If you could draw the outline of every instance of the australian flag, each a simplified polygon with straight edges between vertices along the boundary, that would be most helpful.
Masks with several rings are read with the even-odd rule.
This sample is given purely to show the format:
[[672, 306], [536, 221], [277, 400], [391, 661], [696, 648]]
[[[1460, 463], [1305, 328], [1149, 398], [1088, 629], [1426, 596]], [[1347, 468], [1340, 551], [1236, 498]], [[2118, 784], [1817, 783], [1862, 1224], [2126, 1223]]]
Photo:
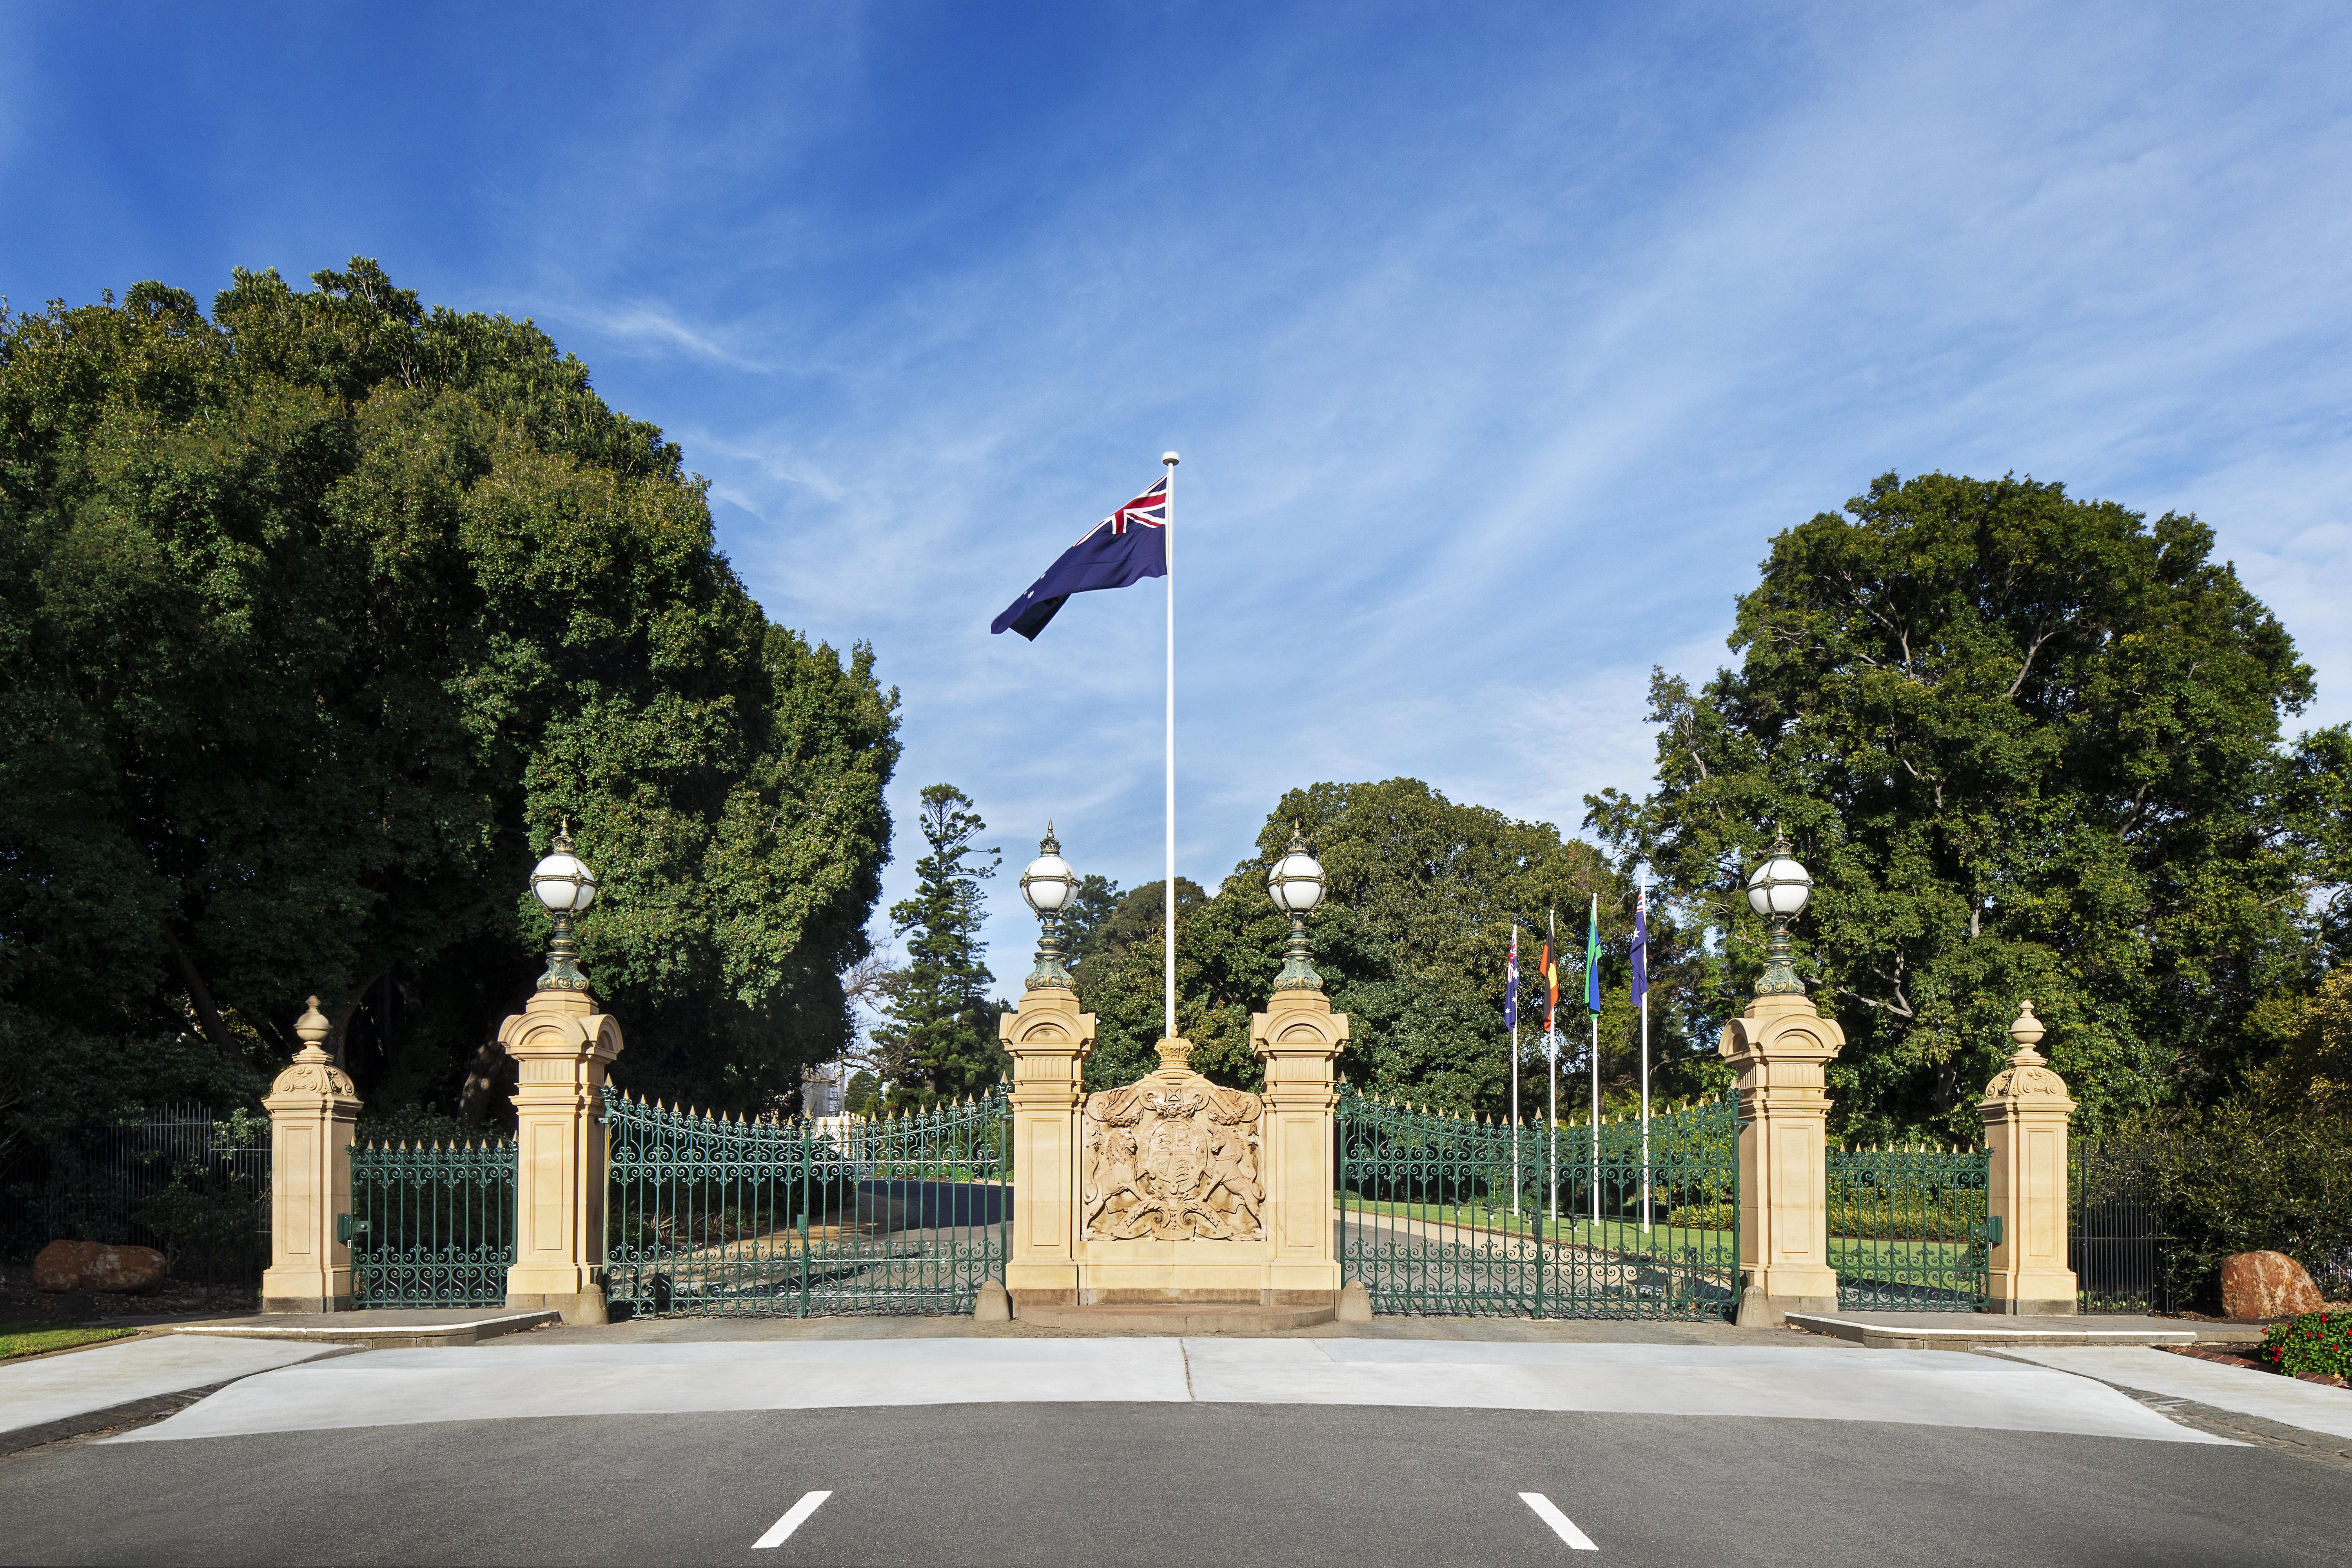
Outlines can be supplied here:
[[1033, 641], [1073, 593], [1127, 586], [1144, 578], [1166, 575], [1165, 530], [1169, 520], [1168, 478], [1164, 475], [1159, 481], [1116, 510], [1065, 552], [1030, 588], [992, 623], [992, 634], [1012, 630]]

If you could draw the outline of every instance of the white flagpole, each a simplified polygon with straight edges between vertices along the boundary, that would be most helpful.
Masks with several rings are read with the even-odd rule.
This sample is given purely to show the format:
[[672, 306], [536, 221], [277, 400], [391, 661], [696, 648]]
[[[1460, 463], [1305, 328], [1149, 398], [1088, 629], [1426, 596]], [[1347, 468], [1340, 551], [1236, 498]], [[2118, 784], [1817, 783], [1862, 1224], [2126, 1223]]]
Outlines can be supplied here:
[[1641, 1065], [1643, 1182], [1642, 1199], [1642, 1225], [1644, 1235], [1650, 1231], [1652, 1212], [1652, 1181], [1650, 1137], [1649, 1039], [1647, 1007], [1647, 977], [1648, 964], [1646, 908], [1646, 866], [1639, 873], [1637, 900], [1643, 916], [1643, 986], [1641, 1003]]
[[[1559, 1039], [1556, 1026], [1556, 1009], [1551, 999], [1551, 974], [1546, 974], [1547, 1024], [1546, 1053], [1548, 1060], [1547, 1130], [1549, 1215], [1549, 1222], [1556, 1226], [1558, 1218], [1557, 1093]], [[1556, 913], [1548, 910], [1550, 940], [1548, 950], [1557, 949]], [[1552, 950], [1551, 954], [1556, 972], [1559, 953]]]
[[1175, 736], [1175, 635], [1173, 593], [1173, 479], [1180, 454], [1164, 452], [1161, 459], [1166, 472], [1166, 521], [1163, 526], [1163, 559], [1166, 575], [1165, 832], [1164, 1007], [1166, 1037], [1177, 1037], [1176, 947], [1175, 794], [1176, 788]]
[[[1598, 1037], [1599, 1014], [1594, 1012], [1591, 1016], [1591, 1108], [1590, 1122], [1591, 1166], [1591, 1209], [1596, 1236], [1600, 1217], [1599, 1191], [1599, 1113], [1600, 1097], [1599, 1075], [1600, 1064]], [[1591, 919], [1597, 925], [1597, 892], [1592, 897]]]
[[[1519, 1123], [1520, 1120], [1518, 1073], [1520, 1052], [1518, 1010], [1514, 992], [1512, 1010], [1511, 1093], [1512, 1211], [1515, 1220], [1520, 1213]], [[1516, 921], [1513, 922], [1511, 958], [1512, 979], [1517, 979]]]

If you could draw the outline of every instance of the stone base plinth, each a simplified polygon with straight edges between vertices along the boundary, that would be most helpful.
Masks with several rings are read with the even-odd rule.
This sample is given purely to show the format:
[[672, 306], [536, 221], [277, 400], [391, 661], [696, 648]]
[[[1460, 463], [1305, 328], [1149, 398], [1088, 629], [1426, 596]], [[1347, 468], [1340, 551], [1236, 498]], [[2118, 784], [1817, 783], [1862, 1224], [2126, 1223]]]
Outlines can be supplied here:
[[1211, 1301], [1123, 1301], [1094, 1304], [1024, 1307], [1016, 1315], [1031, 1326], [1115, 1334], [1194, 1335], [1220, 1333], [1256, 1334], [1318, 1326], [1336, 1321], [1336, 1303], [1286, 1305]]
[[602, 1287], [593, 1286], [577, 1291], [530, 1292], [508, 1291], [505, 1306], [511, 1311], [553, 1310], [562, 1313], [563, 1323], [575, 1326], [602, 1326], [610, 1321], [607, 1300]]
[[1743, 1289], [1734, 1321], [1738, 1328], [1782, 1327], [1791, 1314], [1834, 1314], [1839, 1308], [1836, 1294], [1795, 1296], [1773, 1295], [1763, 1289], [1752, 1287]]

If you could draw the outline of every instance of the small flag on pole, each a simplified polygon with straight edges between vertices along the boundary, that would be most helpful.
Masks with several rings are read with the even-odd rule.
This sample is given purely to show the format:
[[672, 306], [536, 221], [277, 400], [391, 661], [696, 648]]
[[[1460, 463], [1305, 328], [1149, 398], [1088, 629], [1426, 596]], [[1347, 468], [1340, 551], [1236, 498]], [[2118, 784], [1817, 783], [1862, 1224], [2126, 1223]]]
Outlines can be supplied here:
[[1167, 566], [1165, 531], [1170, 513], [1169, 479], [1165, 477], [1113, 512], [1066, 550], [1030, 588], [992, 623], [992, 635], [1011, 629], [1034, 641], [1071, 594], [1128, 586], [1147, 577], [1165, 576]]
[[1597, 1016], [1601, 1010], [1600, 978], [1601, 944], [1598, 930], [1597, 894], [1592, 901], [1589, 926], [1585, 964], [1588, 1012]]
[[1542, 945], [1539, 970], [1546, 982], [1546, 1029], [1548, 1034], [1555, 1029], [1559, 989], [1557, 966], [1551, 954], [1549, 940]]
[[1504, 1023], [1506, 1027], [1516, 1028], [1517, 1025], [1517, 996], [1519, 978], [1517, 948], [1517, 930], [1514, 924], [1510, 948], [1507, 963], [1507, 983]]
[[1646, 883], [1637, 888], [1636, 910], [1632, 949], [1631, 998], [1637, 1007], [1644, 1001], [1648, 987], [1647, 961], [1646, 901]]

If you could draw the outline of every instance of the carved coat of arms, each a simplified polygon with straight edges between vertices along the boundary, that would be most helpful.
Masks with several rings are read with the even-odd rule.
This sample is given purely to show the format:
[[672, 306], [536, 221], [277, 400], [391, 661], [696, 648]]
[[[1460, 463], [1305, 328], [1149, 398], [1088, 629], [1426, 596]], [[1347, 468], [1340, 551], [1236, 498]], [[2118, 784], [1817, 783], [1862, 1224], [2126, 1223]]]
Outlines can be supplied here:
[[1162, 1068], [1127, 1088], [1094, 1093], [1086, 1101], [1086, 1176], [1082, 1233], [1109, 1239], [1256, 1238], [1262, 1235], [1261, 1102], [1255, 1095], [1215, 1085], [1185, 1067], [1190, 1047], [1179, 1040], [1161, 1044]]

